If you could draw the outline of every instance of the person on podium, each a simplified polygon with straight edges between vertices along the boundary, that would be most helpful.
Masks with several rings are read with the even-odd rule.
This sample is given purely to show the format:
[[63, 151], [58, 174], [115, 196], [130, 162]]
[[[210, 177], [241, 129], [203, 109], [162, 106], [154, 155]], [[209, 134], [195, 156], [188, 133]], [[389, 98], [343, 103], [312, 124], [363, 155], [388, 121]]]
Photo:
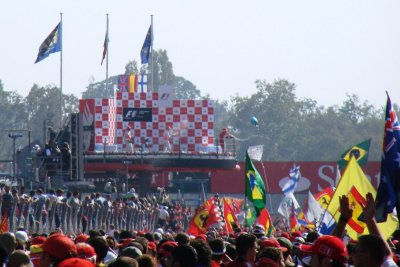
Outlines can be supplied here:
[[124, 132], [123, 139], [123, 143], [125, 148], [125, 152], [128, 153], [133, 153], [133, 139], [132, 141], [133, 136], [132, 135], [130, 126], [128, 125], [125, 131]]

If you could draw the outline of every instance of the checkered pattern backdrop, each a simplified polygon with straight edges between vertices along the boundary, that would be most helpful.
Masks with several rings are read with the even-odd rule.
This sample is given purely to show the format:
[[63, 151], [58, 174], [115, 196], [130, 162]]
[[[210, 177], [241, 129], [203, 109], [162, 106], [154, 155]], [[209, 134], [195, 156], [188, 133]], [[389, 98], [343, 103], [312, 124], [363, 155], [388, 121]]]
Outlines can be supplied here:
[[95, 140], [95, 144], [102, 144], [106, 143], [110, 145], [115, 144], [115, 99], [95, 99], [94, 104], [94, 122]]
[[[106, 137], [109, 144], [113, 144], [117, 145], [119, 151], [123, 151], [123, 137], [124, 131], [128, 125], [131, 127], [134, 138], [135, 149], [139, 149], [140, 145], [144, 142], [145, 138], [150, 138], [151, 151], [162, 151], [164, 148], [164, 142], [163, 135], [168, 126], [172, 127], [173, 135], [171, 144], [173, 152], [186, 151], [191, 152], [202, 151], [202, 147], [214, 144], [214, 102], [211, 100], [173, 100], [172, 107], [158, 108], [158, 93], [139, 93], [117, 92], [115, 99], [95, 99], [95, 144], [103, 144]], [[123, 120], [123, 109], [128, 107], [133, 108], [152, 108], [152, 122], [129, 122]]]

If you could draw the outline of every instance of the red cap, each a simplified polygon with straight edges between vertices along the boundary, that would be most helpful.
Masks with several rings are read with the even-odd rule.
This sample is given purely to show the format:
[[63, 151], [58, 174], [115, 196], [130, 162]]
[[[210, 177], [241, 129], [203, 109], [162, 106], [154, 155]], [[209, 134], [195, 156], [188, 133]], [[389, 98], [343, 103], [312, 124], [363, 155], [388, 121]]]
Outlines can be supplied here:
[[96, 254], [94, 248], [88, 244], [84, 243], [79, 243], [75, 246], [77, 247], [77, 252], [78, 256], [85, 258], [90, 258], [97, 255]]
[[89, 239], [89, 235], [83, 234], [78, 235], [75, 239], [75, 242], [78, 243], [84, 243]]
[[263, 257], [261, 258], [256, 262], [255, 266], [258, 267], [278, 267], [280, 266], [277, 261], [275, 261], [269, 258]]
[[87, 260], [79, 258], [70, 258], [63, 261], [56, 266], [61, 267], [77, 267], [75, 266], [84, 267], [95, 267], [95, 265], [91, 262]]
[[286, 252], [288, 249], [286, 247], [282, 247], [276, 239], [270, 238], [268, 239], [267, 239], [263, 241], [262, 240], [261, 246], [264, 248], [269, 247], [280, 248], [282, 252]]
[[297, 237], [301, 237], [302, 235], [301, 231], [296, 231], [291, 234], [291, 235], [293, 238]]
[[347, 263], [348, 259], [348, 252], [346, 247], [342, 240], [335, 236], [326, 235], [320, 237], [315, 241], [313, 245], [300, 244], [299, 248], [303, 253], [318, 254], [324, 256], [342, 263]]
[[117, 246], [121, 249], [122, 249], [128, 246], [134, 239], [135, 238], [127, 238], [123, 240], [124, 241]]
[[281, 235], [281, 237], [286, 237], [284, 238], [290, 239], [290, 237], [289, 233], [285, 232], [282, 232]]
[[46, 237], [42, 236], [38, 236], [34, 238], [31, 241], [31, 245], [35, 245], [42, 244], [46, 241]]
[[148, 250], [151, 250], [156, 251], [157, 250], [157, 246], [155, 242], [148, 242]]
[[68, 236], [60, 234], [55, 234], [47, 238], [47, 239], [42, 245], [43, 251], [49, 254], [55, 258], [59, 260], [62, 260], [77, 254], [77, 249], [75, 243]]
[[200, 239], [206, 241], [207, 241], [207, 236], [205, 234], [201, 234], [197, 236], [196, 235], [195, 239]]
[[164, 256], [164, 257], [168, 257], [174, 248], [178, 246], [177, 242], [172, 241], [168, 241], [164, 243], [163, 243], [159, 249], [158, 254]]

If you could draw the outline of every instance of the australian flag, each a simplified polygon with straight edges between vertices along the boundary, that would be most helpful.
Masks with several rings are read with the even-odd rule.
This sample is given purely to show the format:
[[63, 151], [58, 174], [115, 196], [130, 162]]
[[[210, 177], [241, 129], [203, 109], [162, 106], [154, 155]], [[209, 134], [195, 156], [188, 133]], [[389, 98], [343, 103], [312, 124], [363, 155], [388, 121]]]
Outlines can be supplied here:
[[48, 36], [43, 42], [39, 48], [39, 51], [35, 63], [37, 63], [46, 58], [52, 53], [58, 52], [62, 50], [62, 30], [61, 21]]
[[141, 64], [147, 64], [149, 59], [150, 51], [151, 46], [152, 48], [152, 40], [153, 42], [152, 33], [152, 26], [150, 26], [148, 31], [143, 45], [141, 51]]
[[[383, 148], [381, 164], [380, 182], [376, 198], [376, 220], [379, 222], [386, 221], [387, 215], [393, 212], [394, 207], [399, 206], [400, 194], [400, 125], [394, 109], [393, 109], [389, 95], [387, 93], [387, 101], [385, 121], [383, 144], [382, 150]], [[398, 208], [396, 212], [400, 212]]]

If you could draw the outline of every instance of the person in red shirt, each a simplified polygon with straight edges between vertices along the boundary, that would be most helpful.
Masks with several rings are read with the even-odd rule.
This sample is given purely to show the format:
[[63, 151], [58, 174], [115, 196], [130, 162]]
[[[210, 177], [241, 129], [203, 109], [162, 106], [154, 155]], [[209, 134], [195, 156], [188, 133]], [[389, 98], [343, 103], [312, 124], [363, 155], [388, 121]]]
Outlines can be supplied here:
[[124, 132], [123, 143], [125, 146], [125, 152], [128, 153], [133, 153], [133, 139], [132, 141], [133, 136], [129, 124]]
[[229, 132], [228, 128], [223, 128], [219, 135], [219, 144], [222, 149], [222, 152], [225, 152], [225, 139], [228, 138], [232, 138], [232, 136]]

